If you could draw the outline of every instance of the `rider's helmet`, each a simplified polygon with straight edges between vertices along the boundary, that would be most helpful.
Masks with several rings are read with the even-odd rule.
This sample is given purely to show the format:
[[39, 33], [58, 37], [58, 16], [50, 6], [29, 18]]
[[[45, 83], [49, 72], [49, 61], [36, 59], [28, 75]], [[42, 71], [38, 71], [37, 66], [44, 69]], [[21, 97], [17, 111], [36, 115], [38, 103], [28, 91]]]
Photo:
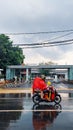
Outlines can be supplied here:
[[41, 75], [41, 79], [45, 81], [46, 80], [46, 76], [45, 75]]
[[51, 86], [51, 82], [49, 80], [47, 83], [48, 86]]

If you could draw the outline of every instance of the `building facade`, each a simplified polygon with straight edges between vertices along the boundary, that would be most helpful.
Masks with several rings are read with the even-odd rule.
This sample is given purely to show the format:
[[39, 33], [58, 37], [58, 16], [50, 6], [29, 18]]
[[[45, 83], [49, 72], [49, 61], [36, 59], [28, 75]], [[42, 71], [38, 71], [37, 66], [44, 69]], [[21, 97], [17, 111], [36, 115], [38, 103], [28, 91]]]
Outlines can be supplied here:
[[36, 66], [32, 65], [10, 65], [12, 66], [8, 66], [6, 70], [6, 79], [12, 79], [16, 76], [20, 77], [21, 78], [19, 79], [24, 78], [27, 82], [31, 76], [34, 77], [40, 74], [40, 71], [38, 70], [43, 69], [50, 69], [51, 71], [50, 72], [51, 76], [59, 76], [60, 77], [61, 76], [67, 80], [73, 80], [73, 65], [34, 65]]

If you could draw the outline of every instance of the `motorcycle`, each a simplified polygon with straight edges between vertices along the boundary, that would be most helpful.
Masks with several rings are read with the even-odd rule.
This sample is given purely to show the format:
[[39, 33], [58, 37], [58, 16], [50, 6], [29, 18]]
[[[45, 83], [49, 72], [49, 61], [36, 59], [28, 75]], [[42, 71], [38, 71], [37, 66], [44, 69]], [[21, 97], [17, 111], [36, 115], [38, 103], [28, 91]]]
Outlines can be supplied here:
[[43, 92], [43, 98], [41, 100], [41, 95], [39, 90], [35, 91], [34, 92], [32, 98], [32, 99], [35, 104], [39, 104], [41, 102], [49, 102], [47, 103], [52, 102], [56, 102], [54, 103], [59, 104], [61, 101], [62, 100], [60, 94], [59, 95], [56, 89], [54, 89], [52, 90], [51, 91], [50, 101], [48, 100], [49, 96], [47, 92]]

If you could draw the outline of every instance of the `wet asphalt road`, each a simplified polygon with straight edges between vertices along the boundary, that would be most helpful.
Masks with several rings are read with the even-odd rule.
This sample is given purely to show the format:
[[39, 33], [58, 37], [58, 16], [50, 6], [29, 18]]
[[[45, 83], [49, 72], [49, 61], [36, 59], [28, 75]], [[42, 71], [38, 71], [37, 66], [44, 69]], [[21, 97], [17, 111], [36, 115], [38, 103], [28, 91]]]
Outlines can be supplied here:
[[1, 94], [0, 97], [0, 130], [57, 130], [55, 129], [62, 130], [73, 130], [73, 92], [72, 94], [66, 93], [61, 93], [62, 100], [60, 104], [58, 105], [57, 105], [54, 103], [42, 103], [39, 105], [34, 105], [34, 104], [30, 95], [26, 94]]
[[57, 105], [56, 105], [53, 103], [45, 104], [43, 103], [39, 105], [34, 105], [33, 101], [32, 103], [32, 98], [28, 95], [25, 96], [25, 94], [11, 94], [6, 95], [2, 94], [1, 96], [0, 94], [0, 130], [32, 130], [49, 130], [47, 129], [53, 130], [57, 129], [62, 130], [73, 130], [73, 97], [69, 97], [69, 95], [67, 94], [61, 94], [62, 98], [62, 100], [61, 104]]

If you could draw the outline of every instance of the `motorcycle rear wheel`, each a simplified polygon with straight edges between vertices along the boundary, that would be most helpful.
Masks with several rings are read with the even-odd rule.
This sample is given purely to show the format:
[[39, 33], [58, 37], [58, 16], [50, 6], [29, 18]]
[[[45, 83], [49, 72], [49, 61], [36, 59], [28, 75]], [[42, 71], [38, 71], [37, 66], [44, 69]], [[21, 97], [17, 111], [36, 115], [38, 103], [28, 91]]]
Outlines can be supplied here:
[[54, 102], [57, 104], [59, 104], [61, 101], [61, 96], [60, 95], [56, 95]]

